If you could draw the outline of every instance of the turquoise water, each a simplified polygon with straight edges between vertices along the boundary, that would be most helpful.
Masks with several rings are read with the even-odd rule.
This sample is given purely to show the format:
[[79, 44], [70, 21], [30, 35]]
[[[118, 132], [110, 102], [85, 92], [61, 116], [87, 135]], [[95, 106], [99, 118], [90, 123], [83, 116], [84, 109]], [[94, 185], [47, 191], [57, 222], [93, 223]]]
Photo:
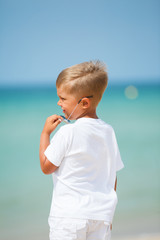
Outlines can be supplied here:
[[[0, 224], [1, 240], [37, 239], [41, 240], [48, 239], [48, 227], [47, 220], [50, 206], [52, 191], [52, 180], [50, 176], [43, 175], [40, 169], [38, 155], [40, 134], [46, 118], [54, 113], [61, 114], [61, 110], [56, 103], [58, 99], [56, 93], [56, 89], [34, 89], [29, 88], [27, 89], [0, 89], [0, 96], [0, 166]], [[125, 165], [125, 169], [118, 173], [118, 191], [119, 200], [113, 224], [113, 238], [118, 236], [160, 232], [160, 86], [137, 86], [139, 96], [133, 100], [128, 99], [124, 94], [125, 86], [118, 87], [114, 86], [108, 88], [98, 108], [98, 116], [113, 126], [115, 130], [121, 154], [122, 159]]]

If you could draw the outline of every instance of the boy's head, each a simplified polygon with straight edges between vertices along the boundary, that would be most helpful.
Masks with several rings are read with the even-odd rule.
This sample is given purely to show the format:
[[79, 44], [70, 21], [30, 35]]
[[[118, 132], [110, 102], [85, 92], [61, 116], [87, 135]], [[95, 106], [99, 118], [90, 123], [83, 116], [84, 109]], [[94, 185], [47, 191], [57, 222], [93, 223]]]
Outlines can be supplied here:
[[90, 62], [86, 62], [75, 65], [65, 69], [60, 73], [57, 79], [56, 84], [57, 89], [60, 88], [66, 91], [66, 93], [73, 95], [77, 100], [78, 101], [82, 98], [88, 96], [93, 96], [91, 101], [93, 106], [96, 108], [98, 104], [101, 99], [104, 92], [107, 86], [108, 81], [108, 77], [105, 66], [102, 62], [98, 61], [88, 61]]

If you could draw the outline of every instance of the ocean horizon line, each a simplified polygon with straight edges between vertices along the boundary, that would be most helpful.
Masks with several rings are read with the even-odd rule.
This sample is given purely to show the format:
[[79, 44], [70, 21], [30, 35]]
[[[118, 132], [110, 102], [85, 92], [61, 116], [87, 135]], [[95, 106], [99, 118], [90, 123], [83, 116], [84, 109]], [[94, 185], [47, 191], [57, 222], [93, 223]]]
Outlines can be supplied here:
[[[0, 84], [0, 91], [5, 90], [34, 90], [51, 89], [56, 89], [56, 83], [54, 82], [50, 82], [52, 83], [46, 82], [48, 83], [38, 83], [40, 84], [35, 83], [17, 84]], [[160, 78], [159, 81], [153, 81], [153, 80], [149, 82], [147, 81], [148, 82], [139, 81], [141, 82], [134, 81], [114, 82], [110, 82], [109, 80], [108, 87], [119, 88], [123, 88], [128, 86], [143, 87], [160, 87]]]

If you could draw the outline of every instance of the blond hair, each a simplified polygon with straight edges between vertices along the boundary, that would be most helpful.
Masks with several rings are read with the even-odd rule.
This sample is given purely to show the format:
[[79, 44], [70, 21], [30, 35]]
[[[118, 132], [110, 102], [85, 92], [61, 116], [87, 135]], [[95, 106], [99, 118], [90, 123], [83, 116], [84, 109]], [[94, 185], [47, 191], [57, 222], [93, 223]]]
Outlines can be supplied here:
[[74, 95], [77, 99], [80, 98], [87, 96], [93, 96], [93, 102], [97, 105], [101, 99], [104, 92], [107, 86], [108, 82], [108, 77], [105, 64], [99, 61], [91, 61], [87, 62], [84, 62], [70, 67], [63, 70], [59, 75], [56, 82], [56, 86], [57, 88], [62, 87], [69, 93]]

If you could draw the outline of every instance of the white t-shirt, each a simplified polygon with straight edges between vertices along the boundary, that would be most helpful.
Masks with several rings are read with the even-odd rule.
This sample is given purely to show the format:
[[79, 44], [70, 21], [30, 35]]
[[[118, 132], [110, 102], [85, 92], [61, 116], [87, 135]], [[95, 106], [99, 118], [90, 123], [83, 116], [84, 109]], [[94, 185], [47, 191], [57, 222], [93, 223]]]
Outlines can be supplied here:
[[104, 122], [100, 119], [86, 118], [80, 118], [73, 124], [69, 124], [61, 127], [53, 137], [50, 144], [45, 151], [45, 155], [50, 162], [59, 167], [52, 175], [54, 185], [50, 216], [61, 217], [78, 218], [98, 220], [102, 220], [111, 223], [117, 202], [117, 195], [114, 189], [116, 175], [116, 171], [120, 170], [124, 166], [122, 161], [120, 155], [114, 131], [112, 127]]

